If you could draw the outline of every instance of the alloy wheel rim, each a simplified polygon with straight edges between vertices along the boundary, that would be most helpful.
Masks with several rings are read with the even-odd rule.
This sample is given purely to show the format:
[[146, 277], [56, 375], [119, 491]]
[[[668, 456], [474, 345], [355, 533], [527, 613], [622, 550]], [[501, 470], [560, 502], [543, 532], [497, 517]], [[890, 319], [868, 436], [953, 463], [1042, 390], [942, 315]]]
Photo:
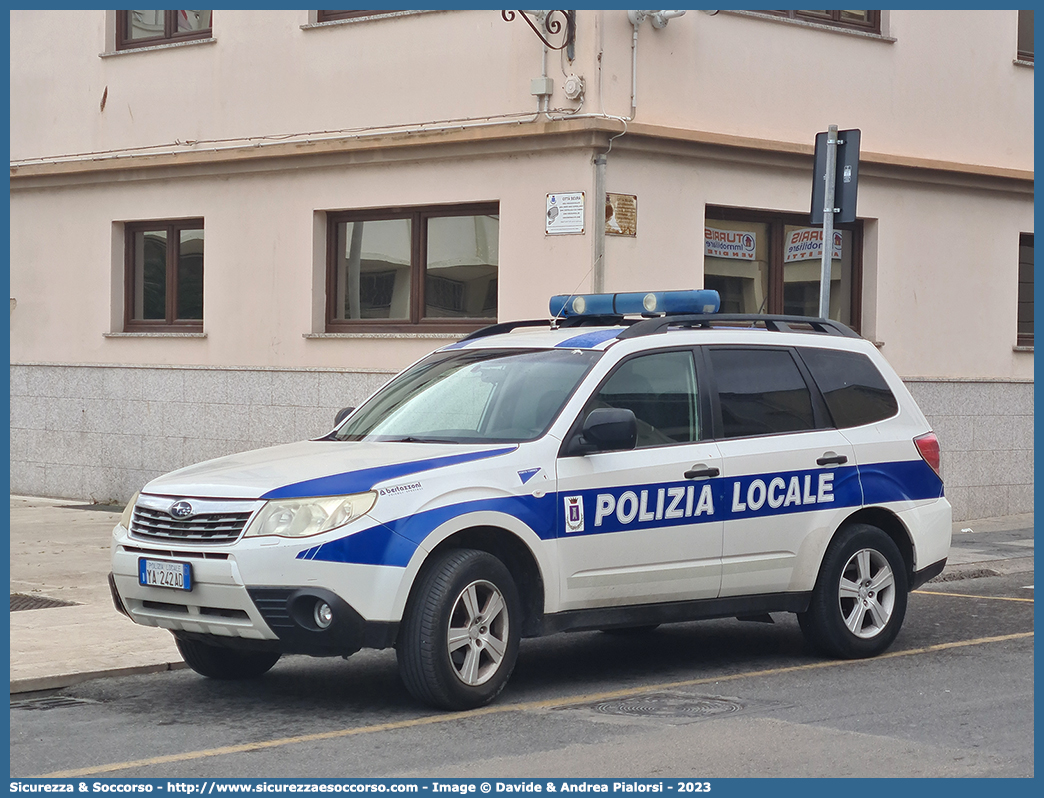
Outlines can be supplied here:
[[453, 603], [448, 625], [447, 650], [454, 673], [460, 681], [469, 686], [478, 686], [490, 680], [498, 671], [506, 653], [508, 643], [509, 621], [506, 603], [500, 590], [491, 582], [484, 580], [476, 580], [465, 587]]
[[894, 611], [896, 591], [894, 574], [888, 560], [876, 549], [863, 549], [852, 555], [842, 571], [839, 586], [839, 607], [844, 624], [852, 634], [863, 639], [869, 639], [878, 635], [885, 629]]

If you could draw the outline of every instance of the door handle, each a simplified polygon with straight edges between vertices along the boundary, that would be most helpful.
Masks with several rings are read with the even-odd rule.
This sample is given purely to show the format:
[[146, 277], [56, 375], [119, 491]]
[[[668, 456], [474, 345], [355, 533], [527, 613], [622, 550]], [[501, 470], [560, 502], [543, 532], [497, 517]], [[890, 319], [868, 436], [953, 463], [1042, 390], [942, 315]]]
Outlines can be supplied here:
[[716, 467], [710, 467], [700, 464], [698, 465], [694, 465], [692, 469], [684, 472], [684, 477], [687, 479], [694, 479], [719, 476], [720, 470]]
[[834, 465], [841, 465], [847, 463], [848, 459], [846, 455], [839, 455], [832, 452], [826, 452], [823, 456], [817, 459], [817, 464], [821, 466]]

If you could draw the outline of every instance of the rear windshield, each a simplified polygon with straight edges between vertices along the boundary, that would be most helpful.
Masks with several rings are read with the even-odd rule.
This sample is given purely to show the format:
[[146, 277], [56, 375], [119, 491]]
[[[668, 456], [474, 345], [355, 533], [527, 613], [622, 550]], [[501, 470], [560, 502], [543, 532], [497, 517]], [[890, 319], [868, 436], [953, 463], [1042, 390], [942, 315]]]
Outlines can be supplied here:
[[453, 351], [433, 354], [391, 381], [334, 433], [334, 439], [347, 440], [458, 443], [492, 443], [529, 441], [542, 436], [601, 353], [589, 350], [554, 349], [550, 350], [493, 350]]
[[839, 428], [855, 427], [889, 418], [898, 412], [898, 403], [884, 379], [869, 357], [861, 353], [835, 350], [799, 348], [800, 354], [824, 396], [835, 425]]

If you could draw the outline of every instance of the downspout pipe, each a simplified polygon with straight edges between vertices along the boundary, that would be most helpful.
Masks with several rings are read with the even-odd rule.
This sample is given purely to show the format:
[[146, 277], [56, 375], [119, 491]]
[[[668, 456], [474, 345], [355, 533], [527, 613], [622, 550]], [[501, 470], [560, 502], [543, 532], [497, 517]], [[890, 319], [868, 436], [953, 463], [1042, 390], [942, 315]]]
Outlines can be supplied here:
[[[545, 80], [548, 76], [548, 48], [546, 44], [542, 44], [542, 51], [541, 78]], [[543, 113], [546, 117], [550, 104], [550, 96], [541, 94], [539, 102], [538, 112]]]
[[592, 293], [600, 293], [604, 292], [605, 278], [605, 214], [604, 210], [606, 203], [606, 173], [607, 155], [599, 152], [594, 159], [595, 170], [594, 224], [594, 244], [592, 274]]
[[644, 19], [644, 16], [634, 18], [633, 25], [632, 48], [632, 75], [631, 98], [631, 112], [630, 117], [632, 120], [635, 118], [637, 102], [637, 52], [639, 29], [641, 23]]
[[[605, 222], [607, 149], [606, 153], [598, 153], [594, 158], [595, 175], [594, 200], [594, 231], [592, 277], [592, 293], [600, 293], [604, 291], [605, 281]], [[647, 14], [643, 11], [628, 11], [628, 17], [633, 26], [632, 49], [631, 114], [623, 123], [635, 119], [637, 103], [637, 52], [639, 29]], [[599, 69], [601, 69], [601, 31], [599, 31]]]

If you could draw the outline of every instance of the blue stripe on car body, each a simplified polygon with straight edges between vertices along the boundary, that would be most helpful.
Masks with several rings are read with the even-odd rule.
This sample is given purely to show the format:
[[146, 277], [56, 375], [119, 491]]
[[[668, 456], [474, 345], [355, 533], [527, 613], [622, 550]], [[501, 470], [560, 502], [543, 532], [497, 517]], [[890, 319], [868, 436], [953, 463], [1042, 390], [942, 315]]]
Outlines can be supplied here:
[[874, 463], [858, 466], [865, 504], [870, 505], [889, 501], [908, 500], [938, 499], [944, 497], [944, 486], [942, 480], [931, 467], [923, 459], [888, 463]]
[[[444, 506], [399, 518], [299, 552], [296, 559], [405, 567], [420, 544], [436, 528], [451, 519], [472, 512], [487, 511], [503, 513], [519, 519], [537, 534], [541, 540], [690, 524], [706, 523], [814, 511], [821, 508], [872, 506], [897, 501], [935, 500], [942, 495], [942, 481], [924, 461], [903, 461], [846, 467], [716, 478], [708, 480], [619, 486], [550, 493], [538, 498], [529, 494], [475, 500]], [[695, 503], [706, 485], [712, 489], [714, 510], [696, 515], [694, 505], [689, 516], [641, 520], [637, 514], [626, 524], [614, 511], [604, 515], [596, 527], [599, 496], [612, 495], [615, 503], [626, 493], [646, 494], [646, 510], [655, 512], [661, 489], [667, 498], [670, 490], [685, 490], [682, 507], [688, 503], [688, 488], [692, 486]], [[736, 484], [741, 502], [746, 505], [751, 484], [760, 479], [766, 487], [779, 478], [787, 485], [796, 478], [804, 489], [805, 477], [811, 477], [815, 494], [820, 474], [831, 475], [831, 502], [799, 503], [770, 507], [766, 497], [757, 510], [734, 510]], [[566, 532], [564, 513], [559, 513], [564, 497], [584, 497], [584, 530]], [[869, 489], [860, 483], [869, 480]]]
[[368, 491], [379, 483], [434, 469], [495, 457], [517, 451], [516, 446], [393, 464], [321, 477], [284, 486], [263, 494], [262, 499], [289, 499], [344, 495]]
[[622, 330], [618, 329], [604, 329], [585, 333], [565, 340], [555, 345], [555, 348], [592, 348], [602, 343], [616, 338]]

